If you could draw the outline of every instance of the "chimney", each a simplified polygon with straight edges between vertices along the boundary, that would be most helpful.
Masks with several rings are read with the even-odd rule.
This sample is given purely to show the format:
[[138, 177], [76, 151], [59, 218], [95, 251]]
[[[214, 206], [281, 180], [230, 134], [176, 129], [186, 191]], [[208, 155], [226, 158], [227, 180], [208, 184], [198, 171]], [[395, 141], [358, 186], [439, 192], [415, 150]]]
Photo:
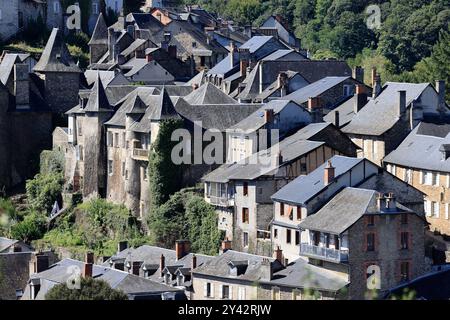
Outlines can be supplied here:
[[373, 97], [374, 99], [378, 96], [381, 91], [381, 77], [378, 75], [376, 75], [374, 80], [373, 87]]
[[406, 110], [406, 92], [405, 90], [402, 90], [398, 91], [398, 116], [400, 117], [405, 114]]
[[396, 199], [394, 195], [394, 193], [390, 192], [385, 199], [386, 199], [386, 208], [390, 210], [392, 210], [396, 209]]
[[446, 95], [445, 81], [441, 80], [436, 80], [436, 90], [438, 94], [438, 110], [440, 110], [444, 111], [445, 109], [445, 95]]
[[240, 66], [240, 75], [245, 78], [247, 74], [247, 69], [249, 66], [249, 50], [247, 49], [238, 49], [239, 54]]
[[287, 92], [288, 86], [288, 77], [286, 73], [282, 72], [278, 74], [278, 88], [282, 89], [281, 90], [281, 92], [280, 96], [283, 97], [287, 95], [289, 93]]
[[335, 177], [335, 167], [332, 166], [331, 160], [328, 160], [326, 167], [324, 169], [324, 185], [327, 185], [331, 183]]
[[265, 123], [270, 123], [273, 119], [274, 114], [274, 110], [272, 109], [265, 109], [264, 111], [264, 115]]
[[355, 114], [359, 112], [364, 106], [367, 102], [367, 96], [366, 89], [364, 85], [356, 85], [356, 99], [354, 105], [354, 112]]
[[85, 278], [92, 277], [93, 275], [93, 274], [94, 254], [91, 252], [87, 252], [85, 258], [85, 262], [83, 268], [82, 276]]
[[143, 263], [143, 261], [134, 261], [132, 264], [132, 274], [138, 276], [140, 275], [140, 270]]
[[230, 67], [233, 68], [235, 64], [235, 62], [234, 53], [235, 53], [237, 49], [235, 43], [232, 41], [230, 41]]
[[250, 25], [245, 25], [244, 28], [244, 33], [248, 38], [252, 38], [252, 26]]
[[310, 97], [308, 101], [308, 111], [311, 113], [312, 117], [312, 121], [313, 123], [317, 123], [322, 121], [322, 114], [321, 101], [320, 97]]
[[340, 123], [339, 112], [340, 111], [336, 110], [334, 112], [334, 125], [337, 127], [335, 128], [340, 128]]
[[261, 279], [265, 281], [271, 281], [273, 277], [273, 272], [272, 265], [271, 261], [267, 258], [263, 258], [262, 262], [261, 263], [262, 271], [262, 275]]
[[360, 66], [356, 66], [352, 71], [352, 75], [353, 79], [354, 79], [363, 84], [364, 82], [364, 68], [363, 68]]
[[119, 253], [127, 249], [128, 247], [128, 242], [126, 241], [120, 241], [118, 244], [118, 252], [116, 253]]
[[277, 155], [277, 164], [278, 166], [282, 164], [283, 164], [283, 157], [281, 151], [279, 151]]
[[192, 260], [192, 270], [194, 270], [197, 266], [197, 256], [194, 254], [193, 253]]
[[278, 246], [277, 245], [277, 249], [274, 250], [274, 257], [280, 264], [284, 265], [283, 257], [283, 253], [280, 247]]
[[161, 254], [160, 261], [160, 275], [162, 278], [163, 274], [163, 271], [165, 267], [165, 258], [163, 254]]
[[14, 64], [14, 94], [16, 98], [16, 106], [18, 109], [29, 108], [30, 100], [30, 93], [29, 72], [29, 68], [27, 64]]
[[310, 112], [314, 111], [314, 109], [320, 108], [320, 98], [318, 97], [310, 97], [308, 100], [308, 109]]
[[377, 198], [377, 208], [380, 212], [386, 209], [386, 204], [385, 197], [383, 193], [378, 193]]
[[377, 71], [376, 67], [372, 67], [371, 74], [371, 84], [373, 89], [375, 87], [375, 83], [377, 75]]
[[48, 269], [49, 267], [49, 256], [46, 254], [40, 253], [36, 253], [32, 258], [29, 265], [30, 273], [31, 274], [39, 273], [44, 271]]
[[151, 53], [147, 53], [149, 54], [146, 54], [146, 60], [148, 64], [150, 62], [153, 61], [153, 57]]
[[14, 244], [12, 248], [12, 252], [17, 253], [22, 252], [22, 248], [21, 245], [17, 244]]
[[196, 83], [192, 84], [192, 91], [194, 91], [198, 89], [199, 87], [200, 86]]
[[225, 252], [232, 249], [232, 242], [226, 238], [226, 239], [222, 241], [221, 249], [222, 253], [226, 253]]
[[175, 248], [177, 260], [179, 260], [185, 256], [190, 252], [190, 242], [187, 240], [177, 240], [175, 246]]

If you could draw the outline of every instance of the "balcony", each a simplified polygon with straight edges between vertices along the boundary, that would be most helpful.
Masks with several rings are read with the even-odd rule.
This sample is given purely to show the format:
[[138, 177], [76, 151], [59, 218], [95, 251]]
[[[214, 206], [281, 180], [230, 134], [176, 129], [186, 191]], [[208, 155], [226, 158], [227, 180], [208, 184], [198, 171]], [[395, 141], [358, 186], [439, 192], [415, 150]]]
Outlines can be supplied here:
[[301, 243], [300, 250], [300, 254], [306, 256], [313, 258], [334, 262], [348, 262], [348, 250], [338, 250], [330, 248], [316, 246], [305, 243]]
[[215, 196], [209, 195], [207, 199], [209, 199], [210, 204], [218, 206], [227, 207], [234, 206], [234, 199], [223, 196]]
[[135, 148], [133, 148], [132, 153], [132, 157], [134, 160], [147, 161], [148, 161], [149, 157], [149, 150], [145, 149]]

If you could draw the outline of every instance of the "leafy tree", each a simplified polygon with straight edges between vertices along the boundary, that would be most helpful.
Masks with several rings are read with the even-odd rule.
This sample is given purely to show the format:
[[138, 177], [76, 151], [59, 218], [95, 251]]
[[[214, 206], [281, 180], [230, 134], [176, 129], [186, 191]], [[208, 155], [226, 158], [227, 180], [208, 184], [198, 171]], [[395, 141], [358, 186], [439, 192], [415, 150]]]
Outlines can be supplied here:
[[62, 151], [54, 150], [46, 150], [41, 153], [40, 158], [40, 173], [44, 175], [50, 174], [53, 173], [63, 173], [64, 169], [64, 165], [65, 159], [64, 154]]
[[261, 13], [261, 4], [259, 0], [230, 0], [227, 4], [225, 11], [225, 15], [230, 18], [236, 23], [243, 25], [251, 25], [255, 19], [257, 19]]
[[98, 279], [89, 278], [81, 278], [80, 289], [71, 289], [64, 283], [56, 285], [50, 289], [47, 293], [45, 297], [46, 300], [129, 300], [126, 294], [119, 290], [113, 289], [111, 287], [106, 281]]
[[173, 131], [182, 127], [182, 121], [178, 119], [168, 119], [162, 121], [160, 125], [159, 133], [157, 138], [152, 146], [152, 150], [149, 157], [149, 175], [151, 211], [153, 211], [167, 201], [171, 195], [181, 189], [181, 185], [182, 169], [181, 165], [174, 164], [171, 158], [172, 149], [176, 146], [177, 142], [171, 140], [171, 138]]
[[46, 231], [47, 223], [46, 217], [42, 214], [34, 211], [25, 216], [24, 220], [16, 224], [11, 227], [11, 234], [12, 238], [24, 241], [24, 242], [29, 243], [34, 240], [42, 238]]
[[40, 174], [36, 175], [34, 179], [26, 181], [26, 190], [29, 203], [33, 209], [47, 213], [51, 211], [55, 201], [60, 200], [62, 190], [64, 182], [63, 175], [60, 173], [51, 173], [46, 175]]
[[305, 25], [315, 17], [315, 9], [314, 11], [316, 0], [298, 0], [294, 2], [295, 8], [293, 13], [295, 25], [298, 26]]

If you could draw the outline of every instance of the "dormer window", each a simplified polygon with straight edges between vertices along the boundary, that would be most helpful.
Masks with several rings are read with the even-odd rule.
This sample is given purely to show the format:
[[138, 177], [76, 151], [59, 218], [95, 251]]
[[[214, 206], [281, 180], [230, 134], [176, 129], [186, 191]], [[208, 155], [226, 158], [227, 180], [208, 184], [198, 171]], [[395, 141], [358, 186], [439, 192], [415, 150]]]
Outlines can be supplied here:
[[442, 161], [446, 161], [450, 156], [450, 144], [442, 144], [439, 150], [441, 153], [441, 159]]
[[228, 263], [230, 275], [235, 276], [239, 276], [243, 274], [245, 274], [246, 271], [248, 266], [248, 261], [231, 261]]

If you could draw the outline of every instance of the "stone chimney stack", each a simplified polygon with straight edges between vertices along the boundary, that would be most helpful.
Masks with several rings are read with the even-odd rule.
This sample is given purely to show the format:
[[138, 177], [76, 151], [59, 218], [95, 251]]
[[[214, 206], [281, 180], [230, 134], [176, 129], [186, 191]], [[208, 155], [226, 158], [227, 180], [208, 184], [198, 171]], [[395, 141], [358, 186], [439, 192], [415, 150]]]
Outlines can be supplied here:
[[188, 254], [189, 254], [190, 250], [190, 242], [187, 240], [177, 240], [175, 246], [175, 248], [177, 260], [179, 260]]
[[386, 208], [390, 210], [392, 210], [396, 209], [396, 199], [394, 193], [390, 192], [392, 193], [387, 193], [389, 194], [385, 197], [386, 201]]
[[249, 49], [245, 48], [239, 48], [238, 50], [239, 54], [240, 66], [240, 75], [245, 78], [247, 75], [247, 68], [249, 67], [250, 53]]
[[42, 272], [48, 269], [49, 267], [49, 256], [46, 254], [40, 253], [36, 253], [32, 258], [30, 261], [29, 265], [29, 269], [30, 275], [33, 274]]
[[265, 109], [264, 111], [264, 115], [265, 123], [269, 123], [272, 122], [274, 114], [274, 110], [272, 109]]
[[288, 90], [289, 83], [288, 82], [288, 77], [286, 73], [282, 72], [278, 74], [278, 88], [282, 89], [281, 90], [281, 92], [280, 96], [283, 97], [287, 95], [289, 93]]
[[16, 109], [29, 109], [30, 105], [30, 91], [29, 72], [29, 68], [27, 64], [14, 64], [14, 94], [16, 98]]
[[334, 124], [338, 129], [340, 126], [340, 115], [338, 110], [335, 110], [334, 113]]
[[193, 253], [192, 260], [192, 270], [194, 270], [197, 266], [197, 256], [194, 254]]
[[331, 160], [328, 160], [326, 167], [324, 169], [324, 185], [327, 185], [331, 183], [335, 177], [335, 167], [332, 166]]
[[385, 197], [383, 193], [378, 193], [377, 198], [377, 208], [380, 212], [386, 209], [386, 202]]
[[380, 94], [381, 90], [381, 78], [378, 74], [377, 76], [376, 74], [373, 86], [373, 97], [374, 99]]
[[364, 106], [367, 102], [367, 96], [366, 89], [364, 85], [356, 85], [356, 98], [354, 106], [354, 112], [355, 114], [359, 112]]
[[83, 268], [82, 275], [84, 278], [88, 278], [93, 276], [94, 255], [92, 252], [87, 252], [85, 258], [85, 262]]
[[234, 42], [232, 41], [230, 41], [230, 54], [229, 52], [230, 58], [230, 67], [233, 68], [235, 64], [235, 59], [234, 55], [237, 49], [237, 48]]
[[271, 261], [267, 258], [264, 258], [262, 262], [261, 261], [262, 271], [262, 279], [265, 281], [271, 281], [273, 278], [273, 272], [272, 265]]
[[356, 80], [361, 83], [364, 83], [364, 68], [363, 68], [360, 66], [356, 66], [352, 71], [352, 77]]
[[398, 116], [400, 117], [405, 114], [406, 110], [406, 92], [405, 90], [402, 90], [398, 91]]
[[320, 97], [310, 97], [308, 101], [308, 110], [311, 114], [312, 116], [312, 121], [313, 123], [317, 123], [322, 121], [322, 108], [321, 101]]
[[372, 67], [371, 74], [371, 84], [373, 89], [375, 87], [375, 83], [377, 75], [377, 71], [376, 67]]
[[438, 94], [438, 110], [445, 110], [445, 104], [446, 86], [445, 81], [441, 80], [436, 80], [436, 83], [435, 88]]

